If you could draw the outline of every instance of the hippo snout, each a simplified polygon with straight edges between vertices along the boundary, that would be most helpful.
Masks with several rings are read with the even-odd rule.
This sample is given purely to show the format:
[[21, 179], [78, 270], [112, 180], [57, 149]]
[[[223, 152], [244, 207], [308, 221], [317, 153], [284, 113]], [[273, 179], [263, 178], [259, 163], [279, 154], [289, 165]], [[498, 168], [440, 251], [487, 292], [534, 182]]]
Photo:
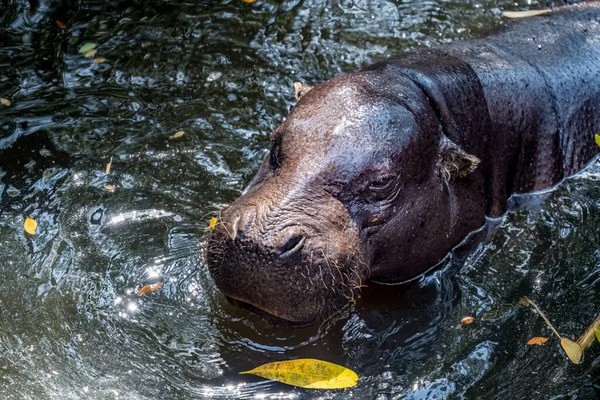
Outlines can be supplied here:
[[[253, 311], [273, 322], [297, 325], [308, 325], [342, 308], [353, 299], [365, 274], [359, 255], [358, 234], [351, 221], [344, 217], [345, 211], [337, 206], [328, 208], [330, 216], [332, 210], [342, 211], [330, 221], [326, 218], [318, 219], [305, 212], [291, 213], [287, 210], [281, 210], [281, 206], [260, 206], [260, 199], [243, 197], [222, 211], [219, 222], [211, 234], [207, 251], [207, 261], [210, 272], [217, 286], [228, 299]], [[311, 207], [291, 207], [296, 210], [315, 210]]]

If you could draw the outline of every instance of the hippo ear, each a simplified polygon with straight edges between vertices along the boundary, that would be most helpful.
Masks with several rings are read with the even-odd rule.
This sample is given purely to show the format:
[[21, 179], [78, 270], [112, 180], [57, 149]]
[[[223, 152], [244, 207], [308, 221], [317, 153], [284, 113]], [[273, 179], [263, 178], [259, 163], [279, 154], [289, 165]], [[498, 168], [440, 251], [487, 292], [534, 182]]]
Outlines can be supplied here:
[[298, 101], [309, 91], [314, 87], [312, 87], [307, 85], [301, 82], [295, 82], [294, 84], [295, 96], [297, 101]]
[[443, 135], [440, 142], [440, 146], [436, 162], [436, 166], [441, 177], [446, 181], [453, 179], [461, 178], [466, 176], [473, 172], [481, 162], [477, 157], [466, 152], [459, 146]]

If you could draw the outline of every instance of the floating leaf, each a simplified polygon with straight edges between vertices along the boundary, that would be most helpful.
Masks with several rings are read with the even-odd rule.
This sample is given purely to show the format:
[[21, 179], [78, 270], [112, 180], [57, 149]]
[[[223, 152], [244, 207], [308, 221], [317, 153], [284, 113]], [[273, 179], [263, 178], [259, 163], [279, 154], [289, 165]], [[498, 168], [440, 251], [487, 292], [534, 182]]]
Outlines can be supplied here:
[[103, 63], [107, 60], [106, 59], [102, 57], [97, 57], [99, 58], [95, 58], [93, 61], [94, 64], [98, 64]]
[[31, 235], [35, 235], [37, 227], [37, 223], [34, 219], [27, 217], [25, 220], [24, 225], [24, 231]]
[[590, 347], [594, 340], [594, 336], [598, 336], [597, 330], [600, 329], [600, 316], [599, 314], [592, 323], [579, 338], [577, 342], [581, 347], [583, 351]]
[[218, 218], [214, 217], [210, 219], [209, 224], [210, 229], [213, 229], [214, 230], [218, 220], [216, 219]]
[[176, 139], [182, 137], [185, 133], [185, 131], [179, 131], [177, 132], [173, 135], [168, 138], [172, 139]]
[[562, 338], [558, 332], [552, 325], [548, 319], [543, 312], [539, 309], [535, 303], [529, 299], [525, 297], [521, 297], [523, 298], [520, 298], [520, 302], [522, 305], [529, 306], [529, 305], [535, 308], [538, 313], [559, 339], [563, 339]]
[[600, 146], [600, 136], [599, 134], [595, 134], [595, 141], [598, 146]]
[[581, 346], [577, 343], [570, 340], [566, 338], [562, 338], [560, 342], [562, 348], [572, 363], [578, 364], [581, 359], [583, 355], [583, 350]]
[[112, 156], [109, 161], [109, 163], [107, 163], [106, 168], [106, 174], [107, 176], [110, 172], [112, 163]]
[[91, 49], [86, 52], [85, 51], [84, 57], [88, 58], [92, 57], [96, 54], [97, 50], [95, 49]]
[[256, 2], [256, 0], [241, 0], [245, 3], [250, 4]]
[[600, 327], [599, 325], [595, 331], [595, 334], [596, 338], [598, 341], [599, 343], [600, 341]]
[[351, 370], [339, 365], [324, 361], [313, 359], [299, 359], [286, 361], [268, 363], [249, 371], [242, 372], [239, 374], [253, 374], [264, 378], [278, 381], [286, 384], [305, 388], [318, 389], [334, 389], [351, 387], [356, 385], [358, 378], [357, 374]]
[[81, 53], [85, 53], [95, 48], [98, 45], [95, 43], [89, 42], [87, 43], [86, 43], [80, 48], [78, 52]]
[[534, 337], [527, 342], [528, 345], [540, 345], [545, 343], [550, 339], [543, 337]]
[[63, 22], [62, 21], [57, 19], [55, 22], [58, 27], [62, 29], [67, 29], [67, 25]]
[[145, 295], [143, 294], [151, 293], [155, 292], [159, 290], [163, 287], [163, 282], [159, 282], [154, 284], [144, 286], [138, 291], [137, 295], [140, 296]]
[[105, 187], [106, 189], [110, 191], [114, 191], [115, 190], [115, 186], [110, 184], [107, 184]]
[[476, 320], [475, 318], [471, 316], [468, 316], [461, 319], [461, 323], [464, 325], [468, 325], [472, 324]]
[[550, 9], [546, 9], [542, 10], [538, 10], [520, 11], [506, 11], [501, 14], [502, 17], [509, 18], [524, 18], [536, 16], [552, 12], [552, 10]]
[[7, 107], [11, 106], [12, 102], [9, 100], [5, 98], [0, 98], [0, 103]]

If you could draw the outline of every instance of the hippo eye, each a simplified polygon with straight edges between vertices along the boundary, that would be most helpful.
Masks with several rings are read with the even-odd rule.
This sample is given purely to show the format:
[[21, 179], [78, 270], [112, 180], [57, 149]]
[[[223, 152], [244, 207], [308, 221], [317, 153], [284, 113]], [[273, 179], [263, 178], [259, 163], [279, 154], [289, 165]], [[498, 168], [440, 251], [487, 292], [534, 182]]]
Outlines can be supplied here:
[[368, 187], [368, 191], [367, 198], [372, 201], [379, 201], [386, 200], [392, 194], [392, 190], [395, 186], [394, 183], [395, 181], [394, 176], [382, 176], [375, 180], [370, 183]]
[[369, 188], [372, 191], [381, 191], [387, 189], [392, 185], [390, 184], [394, 181], [392, 176], [385, 176], [377, 179], [377, 180], [370, 183]]

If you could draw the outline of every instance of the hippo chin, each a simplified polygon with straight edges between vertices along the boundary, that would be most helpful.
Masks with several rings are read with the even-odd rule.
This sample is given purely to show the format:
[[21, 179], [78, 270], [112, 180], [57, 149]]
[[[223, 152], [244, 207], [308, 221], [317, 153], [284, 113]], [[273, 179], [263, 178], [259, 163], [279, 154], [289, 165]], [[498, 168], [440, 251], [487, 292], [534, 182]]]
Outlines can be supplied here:
[[447, 46], [417, 50], [376, 63], [359, 72], [332, 79], [314, 88], [296, 87], [302, 96], [285, 122], [271, 134], [272, 150], [244, 194], [223, 211], [208, 244], [207, 263], [216, 284], [227, 297], [276, 321], [302, 325], [323, 319], [350, 303], [367, 280], [396, 284], [417, 277], [441, 261], [468, 233], [483, 225], [486, 216], [497, 217], [505, 213], [509, 195], [548, 188], [587, 165], [597, 153], [593, 135], [600, 132], [600, 2], [562, 8], [518, 23], [510, 23], [484, 39], [459, 42]]

